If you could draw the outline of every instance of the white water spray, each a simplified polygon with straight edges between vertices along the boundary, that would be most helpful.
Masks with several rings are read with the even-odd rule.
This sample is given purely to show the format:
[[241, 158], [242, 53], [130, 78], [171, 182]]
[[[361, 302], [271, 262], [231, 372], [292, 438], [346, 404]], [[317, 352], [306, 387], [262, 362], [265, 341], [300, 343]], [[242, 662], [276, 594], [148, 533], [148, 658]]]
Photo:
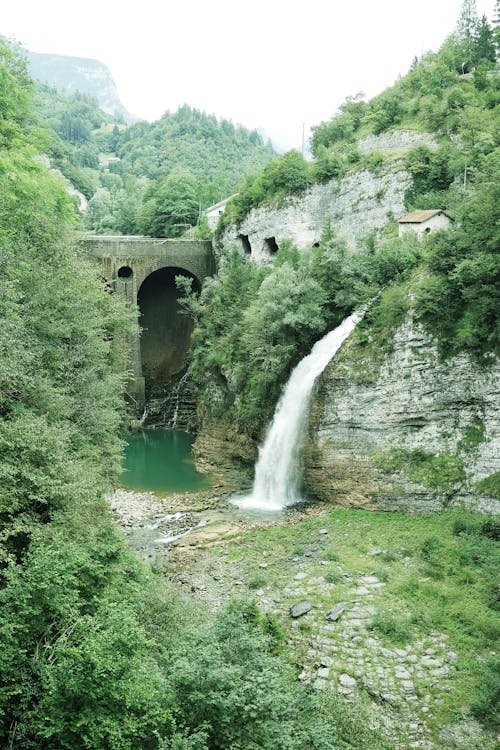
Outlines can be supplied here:
[[254, 485], [251, 494], [232, 501], [241, 508], [251, 508], [268, 511], [280, 510], [301, 500], [301, 483], [300, 454], [303, 443], [312, 392], [316, 380], [336, 353], [363, 315], [365, 309], [354, 313], [343, 321], [341, 325], [327, 334], [315, 344], [310, 354], [300, 361], [291, 374], [278, 403], [264, 442], [260, 449], [255, 469]]

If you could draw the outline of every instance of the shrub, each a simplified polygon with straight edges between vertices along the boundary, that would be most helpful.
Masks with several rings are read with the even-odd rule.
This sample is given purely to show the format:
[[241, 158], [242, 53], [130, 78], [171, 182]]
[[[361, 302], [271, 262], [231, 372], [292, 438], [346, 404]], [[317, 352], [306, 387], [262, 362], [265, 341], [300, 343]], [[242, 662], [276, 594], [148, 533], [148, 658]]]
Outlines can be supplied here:
[[492, 730], [497, 730], [500, 726], [500, 660], [497, 656], [489, 659], [481, 666], [479, 680], [476, 692], [476, 696], [471, 706], [472, 713], [477, 718], [487, 727]]
[[412, 630], [410, 620], [400, 616], [396, 616], [390, 613], [382, 613], [378, 612], [373, 618], [368, 627], [371, 631], [378, 632], [394, 643], [403, 645], [409, 642], [412, 638]]

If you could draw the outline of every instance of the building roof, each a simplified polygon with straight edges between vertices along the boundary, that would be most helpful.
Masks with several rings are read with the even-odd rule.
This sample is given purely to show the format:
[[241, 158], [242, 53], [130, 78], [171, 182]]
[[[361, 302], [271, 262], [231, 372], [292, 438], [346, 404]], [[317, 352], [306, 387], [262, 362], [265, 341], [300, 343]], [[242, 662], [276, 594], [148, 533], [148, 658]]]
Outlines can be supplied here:
[[225, 207], [228, 201], [235, 197], [238, 194], [234, 194], [230, 196], [211, 206], [204, 209], [204, 213], [207, 213], [215, 210], [221, 208]]
[[399, 219], [399, 223], [422, 223], [433, 217], [437, 215], [442, 214], [450, 218], [443, 210], [439, 209], [434, 209], [432, 210], [420, 210], [414, 211], [404, 216]]

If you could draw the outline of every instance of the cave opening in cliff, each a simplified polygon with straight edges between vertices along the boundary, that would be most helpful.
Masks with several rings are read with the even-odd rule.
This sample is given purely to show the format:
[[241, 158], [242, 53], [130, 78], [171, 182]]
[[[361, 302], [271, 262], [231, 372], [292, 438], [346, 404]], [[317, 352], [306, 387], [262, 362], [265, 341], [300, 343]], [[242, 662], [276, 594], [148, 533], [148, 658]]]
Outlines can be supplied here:
[[279, 247], [274, 236], [264, 239], [264, 250], [268, 252], [270, 255], [274, 255], [279, 251]]
[[251, 255], [252, 250], [248, 235], [240, 234], [239, 233], [238, 238], [240, 240], [242, 248], [246, 256], [247, 255]]
[[192, 290], [199, 293], [202, 287], [198, 279], [184, 269], [175, 267], [167, 267], [158, 270], [148, 276], [141, 285], [137, 297], [140, 314], [139, 322], [141, 329], [140, 347], [142, 368], [145, 379], [146, 398], [163, 395], [168, 384], [172, 379], [184, 366], [187, 353], [189, 349], [194, 322], [183, 310], [179, 302], [182, 292], [176, 287], [175, 276], [183, 276], [192, 280]]

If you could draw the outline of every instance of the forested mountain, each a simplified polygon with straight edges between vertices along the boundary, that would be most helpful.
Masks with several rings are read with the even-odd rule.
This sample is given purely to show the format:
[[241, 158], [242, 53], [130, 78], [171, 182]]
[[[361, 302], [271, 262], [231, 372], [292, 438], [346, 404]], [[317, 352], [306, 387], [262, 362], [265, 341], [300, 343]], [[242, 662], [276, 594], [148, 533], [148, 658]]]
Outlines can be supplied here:
[[167, 175], [175, 168], [187, 170], [195, 177], [207, 181], [207, 191], [212, 187], [211, 202], [215, 202], [232, 193], [241, 181], [250, 171], [260, 171], [274, 155], [270, 143], [265, 144], [256, 130], [250, 131], [225, 119], [218, 121], [215, 116], [203, 113], [184, 104], [174, 113], [166, 112], [161, 119], [151, 124], [141, 122], [121, 133], [117, 146], [117, 153], [121, 159], [122, 174], [144, 176], [153, 179]]
[[200, 210], [235, 192], [248, 174], [264, 167], [275, 156], [270, 143], [264, 144], [257, 132], [193, 109], [185, 105], [173, 114], [168, 112], [156, 123], [139, 122], [128, 127], [102, 111], [91, 97], [78, 93], [69, 97], [38, 83], [35, 88], [35, 109], [31, 119], [32, 126], [42, 123], [46, 130], [45, 150], [52, 162], [91, 202], [82, 223], [85, 228], [98, 233], [150, 234], [175, 236], [180, 230], [178, 224], [196, 226], [200, 217]]

